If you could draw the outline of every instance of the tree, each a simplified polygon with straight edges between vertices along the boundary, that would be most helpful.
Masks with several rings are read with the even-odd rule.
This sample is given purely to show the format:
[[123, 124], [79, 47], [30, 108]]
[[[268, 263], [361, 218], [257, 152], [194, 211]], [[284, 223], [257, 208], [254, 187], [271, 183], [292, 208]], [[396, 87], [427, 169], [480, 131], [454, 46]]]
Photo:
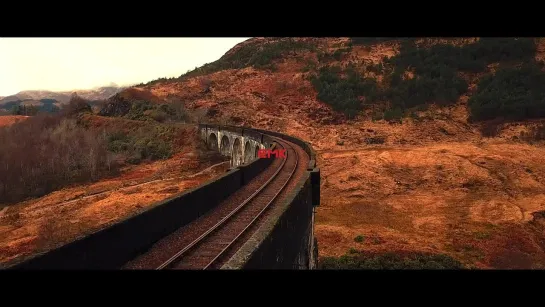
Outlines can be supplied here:
[[78, 96], [77, 93], [74, 93], [71, 98], [67, 105], [64, 106], [63, 110], [65, 114], [69, 116], [77, 114], [83, 112], [92, 112], [92, 110], [91, 106], [87, 100]]
[[21, 106], [19, 105], [16, 105], [12, 106], [11, 110], [11, 114], [14, 115], [21, 115]]

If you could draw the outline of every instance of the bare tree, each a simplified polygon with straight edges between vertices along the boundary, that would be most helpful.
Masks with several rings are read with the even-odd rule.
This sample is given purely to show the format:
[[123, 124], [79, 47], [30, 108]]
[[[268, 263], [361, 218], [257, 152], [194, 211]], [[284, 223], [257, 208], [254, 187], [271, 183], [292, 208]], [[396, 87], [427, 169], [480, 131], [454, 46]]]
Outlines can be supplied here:
[[0, 182], [0, 203], [7, 203], [19, 201], [30, 196], [38, 196], [73, 182], [83, 180], [96, 179], [101, 173], [111, 169], [112, 165], [108, 154], [106, 141], [104, 133], [88, 130], [77, 124], [76, 119], [67, 118], [60, 115], [38, 115], [26, 120], [7, 127], [0, 128]]
[[71, 98], [67, 105], [64, 106], [63, 110], [64, 114], [69, 116], [82, 112], [92, 112], [92, 110], [91, 106], [88, 101], [74, 93]]

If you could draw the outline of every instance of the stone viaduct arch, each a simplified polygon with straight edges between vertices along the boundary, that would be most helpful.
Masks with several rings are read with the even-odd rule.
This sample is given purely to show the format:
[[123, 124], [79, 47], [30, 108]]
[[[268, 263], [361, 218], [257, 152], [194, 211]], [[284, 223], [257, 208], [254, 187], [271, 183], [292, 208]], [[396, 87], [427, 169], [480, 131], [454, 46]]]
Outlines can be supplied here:
[[[244, 267], [260, 267], [264, 261], [272, 263], [274, 267], [288, 266], [296, 264], [298, 268], [315, 268], [317, 260], [317, 244], [313, 233], [314, 225], [314, 215], [312, 207], [319, 205], [320, 172], [316, 165], [315, 154], [311, 146], [299, 139], [269, 131], [240, 127], [201, 124], [199, 127], [202, 137], [211, 149], [217, 148], [222, 154], [230, 158], [232, 168], [244, 174], [257, 165], [251, 163], [258, 159], [258, 150], [269, 148], [273, 145], [275, 137], [287, 140], [301, 146], [310, 157], [303, 185], [298, 186], [299, 192], [291, 201], [290, 207], [285, 209], [281, 215], [274, 217], [279, 221], [291, 221], [284, 223], [278, 223], [268, 229], [278, 228], [285, 232], [270, 232], [263, 246], [267, 245], [276, 250], [276, 254], [269, 257], [265, 249], [261, 250], [247, 242], [247, 250], [241, 249], [223, 266], [228, 269]], [[301, 242], [301, 246], [288, 248], [280, 247], [288, 239], [296, 238]], [[283, 258], [287, 256], [290, 260], [286, 262]], [[219, 146], [215, 147], [214, 142], [218, 142]], [[215, 140], [210, 134], [216, 135]], [[237, 167], [242, 164], [249, 166]], [[296, 257], [294, 250], [298, 250]], [[264, 162], [272, 159], [263, 159]], [[247, 256], [256, 254], [256, 257]]]
[[222, 155], [229, 156], [230, 156], [231, 152], [231, 143], [228, 136], [225, 135], [221, 137], [220, 152]]
[[207, 144], [210, 149], [219, 151], [224, 156], [230, 157], [231, 166], [234, 167], [244, 164], [248, 164], [258, 158], [258, 149], [264, 149], [272, 144], [264, 144], [261, 138], [261, 135], [243, 135], [235, 131], [221, 130], [212, 127], [204, 131], [201, 132], [203, 139], [205, 139]]
[[244, 149], [244, 163], [247, 163], [251, 161], [255, 158], [253, 147], [250, 142], [251, 141], [247, 141], [245, 144]]
[[231, 165], [234, 166], [238, 166], [242, 164], [243, 163], [242, 146], [240, 138], [235, 138], [234, 142], [233, 143], [232, 156], [231, 154], [232, 161]]
[[210, 148], [214, 150], [218, 150], [218, 140], [216, 134], [212, 133], [211, 133], [208, 138], [208, 143]]

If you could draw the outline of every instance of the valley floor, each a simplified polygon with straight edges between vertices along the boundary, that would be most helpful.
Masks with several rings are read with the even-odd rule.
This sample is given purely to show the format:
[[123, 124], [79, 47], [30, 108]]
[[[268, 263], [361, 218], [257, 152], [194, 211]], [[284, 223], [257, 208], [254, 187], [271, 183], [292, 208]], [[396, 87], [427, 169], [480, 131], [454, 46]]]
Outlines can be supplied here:
[[119, 177], [107, 179], [94, 183], [67, 188], [49, 194], [43, 197], [0, 209], [0, 263], [4, 263], [18, 257], [29, 255], [75, 239], [133, 215], [160, 201], [197, 186], [202, 183], [225, 172], [229, 165], [220, 161], [201, 161], [195, 152], [189, 150], [177, 154], [170, 159], [131, 167], [124, 168]]
[[[545, 268], [545, 247], [543, 219], [533, 220], [533, 213], [545, 209], [545, 147], [491, 139], [482, 141], [448, 142], [425, 145], [372, 145], [362, 149], [332, 150], [319, 150], [319, 163], [322, 175], [322, 187], [321, 204], [317, 211], [316, 235], [318, 239], [320, 256], [342, 256], [350, 249], [380, 252], [410, 251], [448, 254], [463, 262], [470, 267], [487, 268]], [[364, 236], [356, 241], [356, 236]]]

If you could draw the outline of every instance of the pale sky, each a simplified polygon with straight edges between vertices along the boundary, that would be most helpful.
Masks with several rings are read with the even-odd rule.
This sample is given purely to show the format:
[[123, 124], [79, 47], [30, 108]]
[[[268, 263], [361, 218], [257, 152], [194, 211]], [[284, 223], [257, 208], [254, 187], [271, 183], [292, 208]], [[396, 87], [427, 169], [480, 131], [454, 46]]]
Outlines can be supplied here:
[[8, 96], [23, 90], [43, 90], [60, 91], [91, 88], [115, 83], [121, 85], [143, 83], [162, 77], [177, 77], [189, 70], [218, 59], [232, 47], [249, 38], [0, 38], [0, 96]]

